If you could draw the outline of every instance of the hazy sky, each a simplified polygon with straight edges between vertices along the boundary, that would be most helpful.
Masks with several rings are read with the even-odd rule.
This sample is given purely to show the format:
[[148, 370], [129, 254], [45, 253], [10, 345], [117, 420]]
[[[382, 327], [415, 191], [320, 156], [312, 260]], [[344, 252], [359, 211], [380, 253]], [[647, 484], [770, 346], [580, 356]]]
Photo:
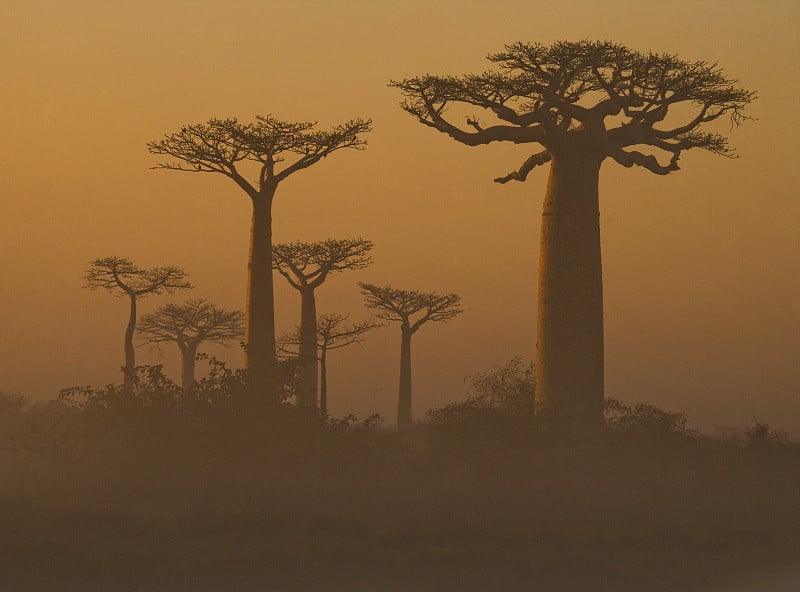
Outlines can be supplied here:
[[[318, 310], [367, 317], [355, 282], [389, 283], [400, 288], [459, 292], [466, 313], [447, 324], [425, 326], [414, 339], [414, 414], [464, 396], [464, 377], [519, 355], [533, 358], [539, 223], [547, 167], [535, 170], [524, 184], [495, 185], [490, 180], [519, 166], [531, 148], [500, 145], [470, 149], [424, 127], [398, 108], [398, 91], [387, 87], [388, 80], [426, 73], [457, 74], [485, 69], [485, 55], [513, 41], [607, 39], [634, 47], [713, 61], [760, 96], [750, 112], [758, 118], [730, 134], [741, 158], [730, 160], [695, 151], [681, 157], [682, 170], [665, 177], [605, 162], [601, 174], [601, 224], [603, 239], [606, 335], [606, 394], [683, 410], [699, 425], [764, 421], [793, 430], [800, 426], [800, 207], [797, 163], [800, 5], [793, 1], [556, 2], [386, 1], [62, 1], [0, 0], [0, 110], [4, 118], [0, 155], [0, 389], [51, 397], [63, 386], [120, 380], [126, 301], [83, 288], [83, 272], [92, 258], [113, 255], [129, 257], [144, 266], [172, 264], [186, 268], [197, 287], [194, 293], [228, 307], [243, 308], [250, 211], [248, 200], [226, 177], [156, 171], [144, 144], [184, 125], [232, 115], [244, 120], [267, 113], [289, 120], [318, 120], [324, 126], [358, 116], [375, 120], [366, 152], [340, 152], [281, 184], [274, 209], [275, 241], [365, 236], [376, 243], [373, 268], [331, 277], [318, 293]], [[363, 346], [330, 354], [330, 403], [333, 414], [379, 412], [394, 420], [400, 331], [395, 325], [375, 331]], [[279, 333], [299, 322], [299, 296], [276, 276]], [[161, 353], [140, 347], [138, 363], [162, 363], [177, 378], [177, 350], [165, 345]], [[143, 313], [171, 299], [156, 296], [141, 303]], [[241, 352], [214, 349], [238, 366]]]

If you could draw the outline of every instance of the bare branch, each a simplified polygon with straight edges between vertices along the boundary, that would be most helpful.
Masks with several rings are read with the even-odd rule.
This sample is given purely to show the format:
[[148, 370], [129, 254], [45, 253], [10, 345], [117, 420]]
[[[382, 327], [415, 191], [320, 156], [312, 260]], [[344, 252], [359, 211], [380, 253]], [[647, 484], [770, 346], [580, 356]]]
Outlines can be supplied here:
[[244, 334], [244, 315], [242, 311], [223, 309], [201, 298], [188, 300], [182, 306], [172, 303], [165, 305], [142, 317], [137, 326], [137, 330], [141, 338], [148, 343], [155, 343], [171, 341], [178, 343], [182, 350], [191, 345], [196, 346], [203, 342], [215, 343], [224, 345], [235, 340], [241, 340]]
[[[401, 290], [392, 288], [388, 286], [378, 286], [366, 283], [359, 283], [366, 307], [378, 310], [376, 317], [390, 321], [399, 321], [408, 324], [412, 333], [416, 331], [425, 323], [429, 321], [445, 321], [458, 315], [464, 311], [460, 308], [461, 298], [456, 293], [445, 294], [427, 293], [411, 290]], [[418, 313], [422, 313], [415, 321], [411, 317]]]
[[86, 286], [90, 289], [96, 289], [100, 288], [135, 297], [140, 297], [151, 294], [171, 293], [180, 289], [189, 289], [193, 287], [186, 279], [186, 272], [179, 268], [171, 266], [146, 269], [138, 267], [130, 259], [113, 256], [94, 260], [85, 273]]
[[512, 180], [519, 181], [525, 181], [528, 175], [536, 166], [543, 165], [551, 160], [551, 155], [549, 151], [546, 150], [533, 155], [527, 159], [523, 163], [517, 171], [513, 171], [505, 176], [494, 179], [494, 182], [504, 184]]
[[350, 270], [363, 269], [371, 264], [372, 260], [369, 254], [373, 247], [373, 242], [358, 236], [351, 239], [329, 239], [319, 242], [309, 243], [299, 242], [273, 244], [273, 268], [283, 275], [296, 290], [306, 286], [315, 288], [322, 284], [330, 274]]
[[[346, 148], [363, 149], [366, 143], [360, 136], [371, 129], [371, 120], [356, 119], [335, 126], [329, 131], [315, 130], [314, 122], [287, 122], [268, 116], [257, 116], [254, 123], [240, 123], [235, 118], [211, 119], [207, 123], [185, 126], [175, 133], [165, 135], [162, 140], [150, 142], [146, 146], [152, 154], [168, 156], [176, 160], [158, 164], [154, 168], [191, 172], [209, 172], [222, 174], [230, 178], [252, 198], [263, 192], [273, 191], [276, 184], [298, 170], [308, 167], [335, 151]], [[247, 181], [237, 170], [236, 162], [253, 161], [261, 164], [256, 182]], [[289, 154], [298, 157], [281, 171], [275, 171], [275, 165], [284, 161]]]
[[[345, 347], [354, 344], [359, 344], [364, 341], [366, 333], [382, 325], [371, 319], [348, 323], [349, 315], [334, 314], [317, 315], [317, 350], [321, 359], [328, 351]], [[285, 355], [292, 357], [299, 357], [299, 347], [302, 342], [299, 325], [290, 333], [282, 335], [278, 340], [278, 349]]]

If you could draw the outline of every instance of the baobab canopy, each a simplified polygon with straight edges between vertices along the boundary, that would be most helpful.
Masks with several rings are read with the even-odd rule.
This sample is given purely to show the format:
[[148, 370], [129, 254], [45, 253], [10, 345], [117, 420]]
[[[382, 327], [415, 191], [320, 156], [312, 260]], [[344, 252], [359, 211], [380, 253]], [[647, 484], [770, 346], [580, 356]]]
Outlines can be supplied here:
[[[744, 107], [754, 99], [756, 93], [738, 87], [716, 64], [703, 61], [686, 61], [670, 54], [642, 53], [611, 42], [557, 42], [549, 46], [534, 43], [514, 43], [487, 58], [497, 67], [487, 72], [462, 76], [424, 76], [391, 82], [406, 95], [402, 107], [421, 122], [467, 145], [480, 145], [498, 141], [510, 141], [518, 144], [539, 143], [544, 149], [528, 157], [518, 169], [494, 180], [502, 184], [511, 180], [523, 181], [535, 166], [549, 162], [567, 137], [579, 131], [594, 131], [589, 138], [592, 152], [627, 167], [640, 166], [654, 173], [663, 175], [678, 169], [678, 161], [683, 151], [698, 148], [727, 156], [733, 155], [727, 139], [718, 133], [703, 129], [705, 124], [727, 116], [735, 126], [749, 117], [744, 114]], [[448, 107], [456, 103], [483, 108], [491, 112], [499, 122], [487, 126], [476, 117], [468, 117], [463, 126], [446, 119]], [[670, 111], [686, 112], [685, 105], [692, 109], [691, 114], [679, 123], [668, 117]]]

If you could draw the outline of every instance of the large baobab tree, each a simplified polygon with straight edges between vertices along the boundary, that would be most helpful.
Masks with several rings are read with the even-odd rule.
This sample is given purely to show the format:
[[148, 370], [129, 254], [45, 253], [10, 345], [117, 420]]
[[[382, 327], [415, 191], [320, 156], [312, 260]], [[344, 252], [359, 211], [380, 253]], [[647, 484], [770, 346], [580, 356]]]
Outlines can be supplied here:
[[186, 278], [186, 272], [175, 266], [155, 267], [148, 269], [140, 268], [127, 258], [113, 257], [95, 259], [86, 271], [85, 278], [87, 287], [91, 289], [105, 288], [115, 294], [128, 297], [130, 305], [129, 321], [126, 328], [124, 340], [125, 364], [123, 368], [123, 387], [126, 392], [132, 392], [135, 368], [135, 354], [133, 339], [137, 318], [137, 303], [140, 298], [155, 294], [172, 293], [176, 290], [193, 288]]
[[[317, 359], [319, 363], [319, 409], [324, 418], [328, 413], [327, 378], [327, 356], [329, 351], [342, 348], [357, 343], [362, 343], [365, 338], [365, 334], [379, 325], [370, 319], [351, 323], [347, 323], [349, 316], [333, 313], [318, 316], [316, 320], [316, 343]], [[300, 356], [300, 350], [304, 342], [302, 328], [298, 326], [294, 332], [282, 336], [278, 341], [278, 347], [281, 352], [296, 357]]]
[[[365, 145], [362, 135], [371, 129], [370, 120], [354, 119], [326, 131], [317, 129], [313, 122], [287, 122], [268, 116], [257, 116], [253, 123], [241, 123], [236, 118], [212, 119], [206, 123], [185, 126], [159, 140], [146, 144], [151, 153], [169, 157], [176, 160], [159, 164], [155, 168], [198, 173], [215, 173], [227, 177], [249, 197], [252, 207], [245, 330], [246, 356], [245, 362], [251, 383], [259, 391], [271, 390], [277, 380], [272, 262], [272, 207], [278, 185], [292, 174], [309, 167], [336, 151], [347, 148], [363, 149]], [[249, 165], [256, 170], [249, 179], [244, 170]]]
[[138, 333], [145, 342], [157, 344], [168, 342], [176, 342], [182, 357], [182, 387], [185, 393], [190, 391], [195, 379], [195, 364], [199, 346], [203, 343], [212, 343], [226, 345], [232, 341], [242, 339], [244, 332], [244, 315], [242, 311], [222, 309], [204, 299], [189, 299], [183, 304], [171, 303], [160, 307], [156, 310], [143, 316], [137, 326]]
[[300, 381], [298, 392], [298, 406], [316, 408], [318, 383], [317, 364], [318, 359], [316, 299], [315, 290], [324, 283], [330, 274], [350, 270], [362, 269], [372, 263], [369, 253], [373, 246], [371, 241], [361, 238], [339, 240], [330, 239], [314, 243], [295, 242], [272, 245], [273, 266], [301, 296], [300, 336], [301, 340], [299, 345]]
[[447, 321], [464, 311], [460, 308], [461, 297], [455, 293], [445, 294], [427, 293], [410, 290], [394, 289], [388, 286], [380, 286], [360, 282], [361, 291], [365, 299], [365, 305], [369, 308], [377, 310], [376, 316], [381, 319], [401, 323], [401, 348], [397, 426], [399, 431], [406, 431], [412, 424], [411, 399], [411, 338], [425, 323]]
[[[685, 61], [673, 55], [642, 53], [608, 42], [578, 41], [552, 44], [516, 43], [487, 58], [498, 67], [485, 73], [458, 77], [427, 75], [390, 83], [404, 93], [403, 108], [423, 124], [471, 147], [497, 142], [541, 145], [517, 170], [494, 180], [499, 183], [525, 180], [532, 169], [550, 162], [541, 226], [536, 364], [536, 404], [540, 411], [567, 419], [577, 428], [593, 429], [602, 423], [604, 370], [603, 349], [603, 302], [599, 222], [598, 180], [601, 164], [608, 159], [627, 167], [637, 166], [661, 176], [677, 170], [680, 156], [689, 149], [703, 149], [722, 156], [733, 156], [726, 137], [705, 129], [706, 125], [727, 116], [735, 126], [747, 118], [742, 110], [754, 99], [754, 93], [737, 86], [715, 63]], [[459, 126], [448, 108], [483, 109], [493, 121], [485, 124], [472, 114]]]

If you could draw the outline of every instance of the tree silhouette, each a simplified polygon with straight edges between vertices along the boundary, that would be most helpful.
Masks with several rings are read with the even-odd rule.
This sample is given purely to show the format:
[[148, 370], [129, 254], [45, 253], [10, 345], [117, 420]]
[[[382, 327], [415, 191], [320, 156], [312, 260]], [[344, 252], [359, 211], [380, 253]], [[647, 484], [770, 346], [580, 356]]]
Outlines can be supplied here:
[[[328, 413], [327, 380], [327, 352], [357, 343], [362, 343], [367, 332], [381, 325], [370, 319], [347, 324], [350, 315], [334, 314], [319, 315], [316, 320], [316, 334], [315, 347], [320, 368], [320, 402], [319, 409], [324, 418]], [[279, 351], [298, 358], [304, 341], [302, 333], [302, 329], [299, 325], [292, 333], [283, 335], [278, 341], [278, 347]]]
[[[704, 130], [704, 125], [728, 115], [734, 126], [749, 118], [742, 112], [756, 94], [736, 86], [715, 63], [684, 61], [673, 55], [637, 52], [610, 42], [578, 41], [552, 44], [516, 43], [487, 58], [500, 69], [463, 77], [426, 75], [390, 83], [404, 94], [403, 108], [423, 124], [471, 147], [497, 141], [540, 145], [543, 149], [528, 157], [517, 170], [494, 180], [499, 183], [524, 180], [534, 167], [551, 162], [542, 218], [539, 278], [536, 371], [536, 403], [540, 411], [567, 418], [578, 427], [595, 428], [603, 421], [603, 306], [599, 222], [598, 180], [601, 163], [608, 158], [626, 167], [638, 166], [659, 176], [678, 170], [678, 160], [684, 151], [697, 148], [725, 156], [733, 156], [725, 136]], [[485, 126], [473, 115], [461, 127], [446, 118], [449, 106], [484, 108], [495, 121]], [[657, 154], [666, 154], [668, 161], [659, 160]]]
[[366, 283], [359, 283], [367, 307], [377, 310], [376, 316], [387, 321], [400, 322], [401, 328], [401, 348], [397, 426], [399, 431], [406, 431], [412, 424], [411, 401], [411, 338], [425, 323], [447, 321], [464, 311], [460, 307], [461, 297], [455, 293], [445, 294], [427, 293], [410, 290], [394, 289], [388, 286], [378, 286]]
[[225, 310], [209, 302], [205, 299], [191, 299], [180, 305], [172, 303], [162, 306], [155, 311], [144, 315], [138, 324], [137, 329], [140, 336], [147, 343], [175, 342], [182, 356], [182, 385], [184, 392], [189, 392], [195, 380], [195, 365], [198, 348], [204, 342], [225, 345], [232, 341], [241, 339], [244, 334], [244, 314], [238, 310]]
[[278, 271], [301, 296], [300, 345], [300, 381], [298, 393], [298, 406], [317, 408], [317, 389], [318, 385], [317, 364], [318, 357], [315, 289], [322, 285], [330, 274], [347, 270], [362, 269], [372, 263], [369, 253], [373, 246], [371, 241], [361, 238], [340, 240], [329, 239], [321, 242], [308, 243], [296, 242], [273, 245], [273, 268]]
[[85, 278], [89, 289], [106, 289], [119, 295], [128, 296], [130, 303], [130, 313], [124, 339], [125, 364], [123, 368], [124, 380], [123, 385], [125, 392], [132, 392], [135, 367], [135, 352], [133, 344], [133, 338], [136, 322], [138, 299], [152, 294], [172, 293], [179, 289], [189, 289], [193, 287], [186, 279], [186, 274], [182, 269], [172, 266], [146, 269], [138, 267], [130, 259], [117, 257], [96, 258], [86, 271]]
[[[252, 386], [261, 391], [271, 390], [277, 382], [273, 281], [272, 274], [272, 206], [278, 185], [292, 174], [309, 167], [337, 150], [348, 148], [363, 149], [366, 143], [360, 136], [371, 129], [371, 120], [354, 119], [325, 131], [317, 130], [314, 122], [287, 122], [268, 116], [257, 116], [253, 123], [240, 123], [236, 118], [212, 119], [205, 123], [180, 127], [179, 131], [146, 145], [152, 154], [170, 156], [178, 161], [162, 163], [154, 167], [187, 172], [222, 174], [232, 180], [251, 199], [252, 209], [246, 314], [246, 365]], [[255, 179], [248, 180], [240, 168], [250, 162], [256, 165]]]

